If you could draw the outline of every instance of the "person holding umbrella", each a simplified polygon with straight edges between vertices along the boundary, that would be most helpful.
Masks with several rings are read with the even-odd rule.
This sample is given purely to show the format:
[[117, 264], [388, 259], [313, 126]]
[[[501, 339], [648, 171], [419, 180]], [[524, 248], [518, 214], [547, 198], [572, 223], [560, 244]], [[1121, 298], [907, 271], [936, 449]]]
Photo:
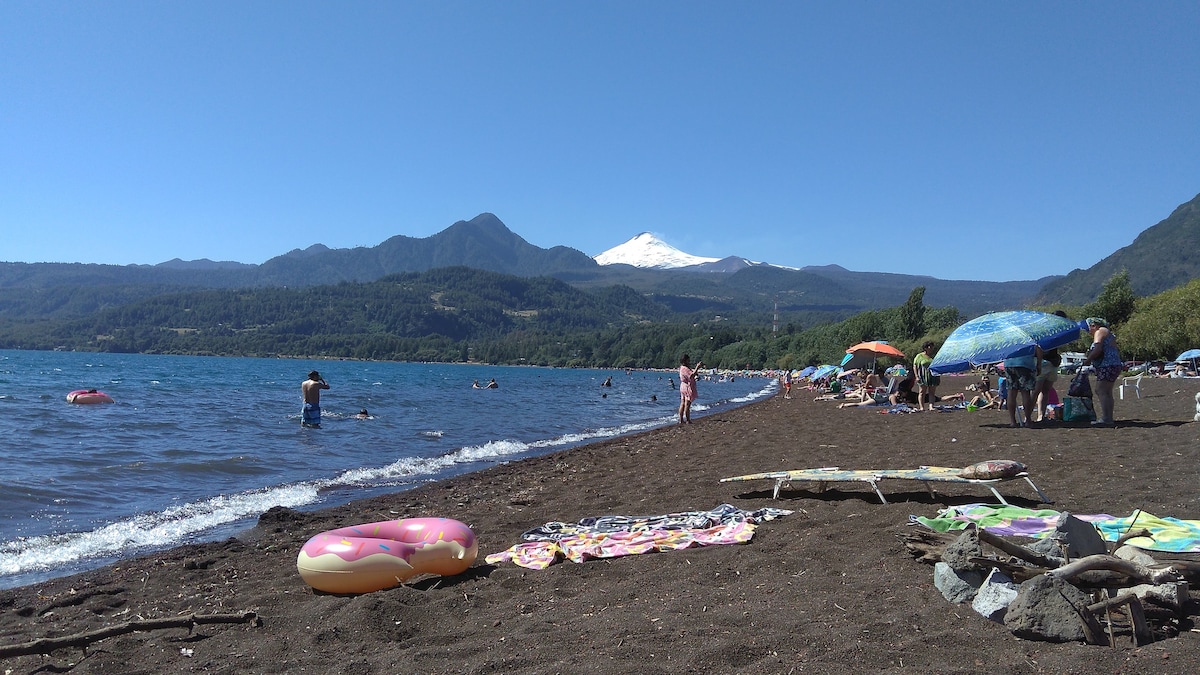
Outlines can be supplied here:
[[1085, 321], [1093, 340], [1092, 346], [1087, 353], [1087, 358], [1092, 365], [1097, 381], [1093, 392], [1099, 404], [1098, 419], [1092, 422], [1093, 426], [1110, 428], [1115, 426], [1113, 388], [1123, 369], [1123, 364], [1116, 343], [1116, 339], [1104, 318], [1088, 317]]

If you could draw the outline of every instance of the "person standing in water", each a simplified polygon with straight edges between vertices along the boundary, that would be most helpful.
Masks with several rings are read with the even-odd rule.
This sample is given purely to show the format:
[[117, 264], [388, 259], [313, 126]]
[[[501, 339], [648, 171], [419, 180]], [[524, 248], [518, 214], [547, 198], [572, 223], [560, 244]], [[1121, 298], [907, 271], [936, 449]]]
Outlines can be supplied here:
[[690, 358], [687, 353], [681, 356], [679, 372], [680, 376], [680, 404], [678, 412], [679, 416], [679, 424], [691, 423], [690, 414], [692, 403], [697, 398], [696, 372], [703, 367], [703, 363], [698, 361], [694, 369], [690, 367]]
[[330, 389], [330, 387], [317, 371], [315, 370], [310, 372], [306, 381], [302, 383], [302, 395], [303, 399], [302, 422], [302, 427], [320, 428], [321, 419], [320, 398], [320, 391]]

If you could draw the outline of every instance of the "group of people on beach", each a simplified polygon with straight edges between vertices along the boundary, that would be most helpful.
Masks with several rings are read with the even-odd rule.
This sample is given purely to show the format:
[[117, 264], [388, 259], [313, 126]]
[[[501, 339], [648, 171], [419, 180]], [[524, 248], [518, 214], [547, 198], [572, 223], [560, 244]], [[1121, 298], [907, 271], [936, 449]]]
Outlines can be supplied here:
[[[809, 386], [818, 393], [814, 400], [837, 400], [840, 408], [879, 406], [901, 407], [908, 412], [932, 411], [947, 404], [972, 410], [1007, 409], [1011, 427], [1022, 427], [1052, 419], [1061, 403], [1055, 389], [1061, 358], [1057, 350], [1044, 350], [1035, 344], [1031, 354], [1009, 358], [982, 371], [979, 381], [968, 386], [964, 392], [946, 395], [937, 394], [942, 381], [931, 369], [937, 345], [927, 340], [913, 361], [911, 370], [897, 365], [881, 375], [871, 370], [829, 374]], [[1093, 391], [1096, 419], [1090, 423], [1097, 427], [1115, 427], [1113, 387], [1123, 371], [1123, 365], [1114, 336], [1104, 318], [1090, 317], [1084, 320], [1093, 343], [1085, 356], [1096, 381]], [[789, 371], [780, 379], [784, 398], [790, 399], [794, 385]], [[992, 389], [991, 376], [998, 375], [998, 389]]]

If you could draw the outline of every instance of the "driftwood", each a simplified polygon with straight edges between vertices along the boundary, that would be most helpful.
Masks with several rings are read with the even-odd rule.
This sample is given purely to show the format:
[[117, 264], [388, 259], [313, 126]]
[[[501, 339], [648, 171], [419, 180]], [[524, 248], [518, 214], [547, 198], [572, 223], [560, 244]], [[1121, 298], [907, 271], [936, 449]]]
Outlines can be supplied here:
[[[1123, 607], [1126, 609], [1131, 629], [1131, 640], [1136, 647], [1153, 641], [1153, 634], [1145, 618], [1142, 605], [1138, 597], [1132, 593], [1126, 593], [1119, 596], [1101, 601], [1088, 606], [1085, 611], [1093, 615], [1102, 613], [1107, 616], [1110, 611]], [[1110, 617], [1107, 621], [1109, 642], [1110, 646], [1116, 646]]]
[[0, 658], [34, 654], [48, 654], [58, 649], [69, 647], [86, 647], [95, 642], [114, 636], [141, 631], [170, 628], [192, 628], [197, 625], [209, 624], [247, 623], [258, 622], [257, 614], [251, 610], [234, 614], [219, 614], [199, 615], [195, 614], [158, 619], [136, 620], [87, 632], [66, 636], [50, 638], [41, 638], [25, 643], [0, 646]]
[[[1058, 561], [1039, 554], [1026, 547], [1006, 540], [983, 529], [976, 529], [980, 542], [985, 543], [1009, 555], [1027, 562], [1036, 567], [1027, 573], [1016, 569], [1022, 567], [1006, 561], [998, 561], [990, 559], [972, 559], [972, 562], [997, 566], [1007, 573], [1012, 569], [1027, 579], [1059, 566]], [[935, 563], [942, 560], [942, 554], [946, 545], [956, 540], [963, 532], [946, 533], [918, 530], [904, 536], [905, 547], [921, 562]]]
[[1046, 573], [1049, 569], [1038, 567], [1031, 567], [1015, 559], [1000, 559], [984, 557], [970, 557], [968, 561], [982, 567], [995, 567], [1015, 582], [1019, 584]]
[[1133, 531], [1128, 531], [1121, 535], [1111, 546], [1111, 550], [1115, 550], [1119, 548], [1128, 540], [1133, 538], [1142, 537], [1153, 538], [1149, 530], [1144, 529]]
[[1169, 564], [1150, 566], [1114, 557], [1110, 555], [1098, 554], [1079, 559], [1053, 570], [1047, 573], [1069, 581], [1087, 571], [1098, 570], [1114, 571], [1145, 583], [1162, 584], [1182, 580], [1182, 575]]
[[1010, 542], [981, 528], [978, 531], [979, 540], [990, 545], [1007, 554], [1024, 560], [1037, 567], [1045, 569], [1053, 569], [1058, 567], [1060, 563], [1056, 560], [1040, 554], [1024, 546]]
[[1193, 584], [1200, 583], [1200, 561], [1188, 560], [1159, 559], [1159, 563], [1168, 564], [1179, 573], [1183, 576], [1183, 578]]
[[941, 561], [942, 552], [947, 544], [957, 539], [958, 534], [949, 534], [928, 530], [915, 530], [903, 536], [904, 544], [911, 554], [921, 562], [933, 564]]

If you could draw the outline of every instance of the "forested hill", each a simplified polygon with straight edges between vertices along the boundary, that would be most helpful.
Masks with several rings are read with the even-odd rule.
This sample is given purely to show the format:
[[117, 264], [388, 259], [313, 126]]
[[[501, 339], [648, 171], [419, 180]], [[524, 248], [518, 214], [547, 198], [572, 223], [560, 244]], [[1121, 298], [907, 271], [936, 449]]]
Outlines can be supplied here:
[[1129, 245], [1119, 249], [1090, 268], [1074, 270], [1064, 277], [1049, 281], [1038, 295], [1038, 303], [1084, 304], [1096, 298], [1106, 281], [1123, 270], [1128, 272], [1132, 290], [1139, 296], [1153, 295], [1178, 286], [1192, 279], [1200, 278], [1200, 194], [1191, 200], [1177, 207], [1170, 216], [1144, 231]]
[[[625, 286], [585, 292], [548, 277], [522, 278], [460, 267], [391, 276], [372, 282], [352, 282], [298, 289], [277, 287], [248, 290], [221, 289], [171, 293], [100, 311], [83, 318], [33, 322], [0, 322], [0, 348], [55, 349], [152, 353], [205, 353], [235, 355], [322, 355], [355, 358], [463, 361], [467, 355], [460, 352], [476, 342], [494, 345], [524, 334], [532, 341], [542, 341], [546, 335], [572, 335], [664, 319], [670, 311]], [[477, 354], [476, 359], [511, 361], [511, 354]]]

